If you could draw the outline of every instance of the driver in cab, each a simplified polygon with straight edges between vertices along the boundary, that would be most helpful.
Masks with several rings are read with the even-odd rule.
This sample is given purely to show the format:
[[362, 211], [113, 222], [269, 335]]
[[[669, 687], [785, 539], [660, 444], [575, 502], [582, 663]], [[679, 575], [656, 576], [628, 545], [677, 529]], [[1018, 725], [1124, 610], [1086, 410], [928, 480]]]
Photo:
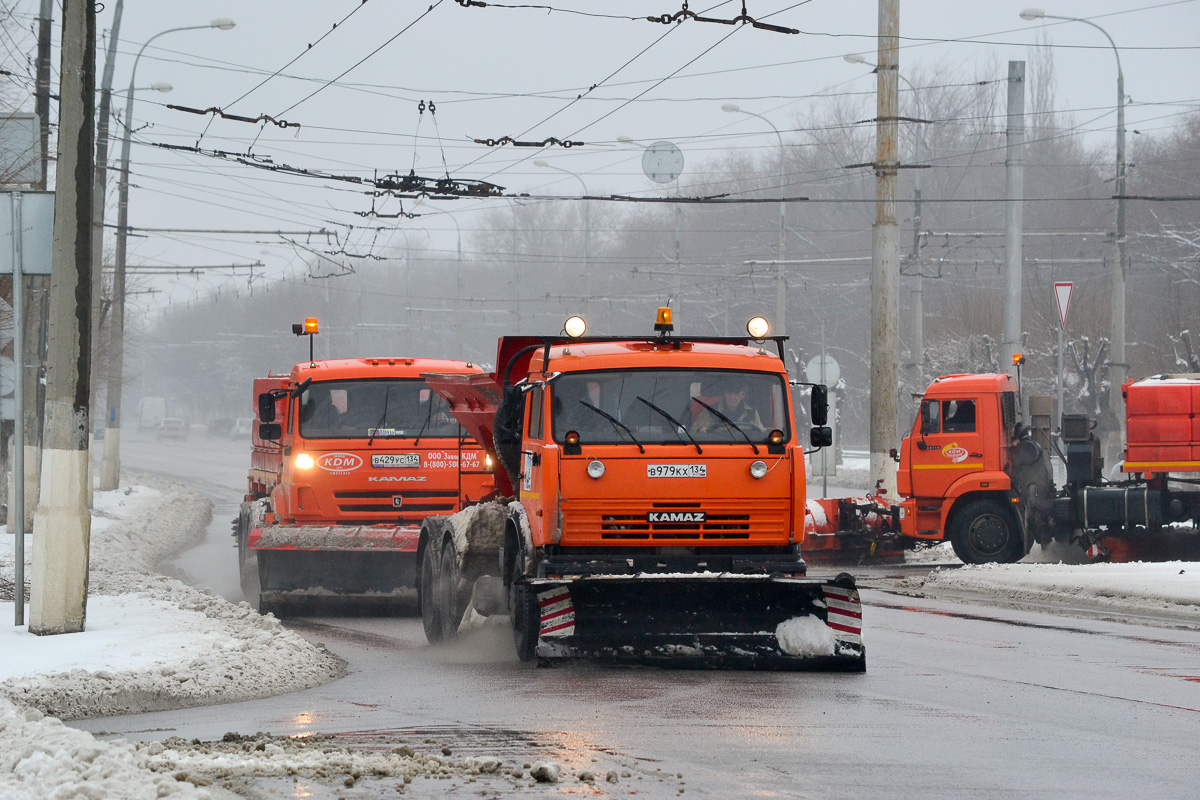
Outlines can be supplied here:
[[[705, 395], [719, 395], [719, 399], [711, 405], [718, 411], [742, 429], [750, 428], [761, 431], [765, 429], [758, 411], [747, 402], [747, 387], [744, 381], [734, 376], [720, 377], [710, 385], [705, 385]], [[699, 433], [707, 433], [727, 428], [727, 423], [707, 408], [702, 408], [696, 417], [692, 430]]]

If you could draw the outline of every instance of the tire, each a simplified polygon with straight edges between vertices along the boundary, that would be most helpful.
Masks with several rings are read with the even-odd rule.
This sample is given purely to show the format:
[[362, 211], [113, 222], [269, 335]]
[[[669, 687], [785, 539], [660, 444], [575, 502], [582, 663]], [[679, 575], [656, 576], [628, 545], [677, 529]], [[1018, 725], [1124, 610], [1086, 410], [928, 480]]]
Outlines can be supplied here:
[[433, 645], [442, 642], [445, 637], [441, 616], [438, 612], [439, 597], [438, 592], [440, 576], [440, 549], [437, 542], [427, 540], [419, 566], [418, 599], [423, 628], [428, 642]]
[[509, 601], [515, 648], [520, 661], [528, 663], [536, 659], [536, 648], [540, 631], [540, 619], [536, 595], [530, 587], [513, 581], [509, 588]]
[[536, 661], [536, 648], [540, 634], [540, 614], [536, 594], [530, 587], [517, 581], [525, 575], [525, 558], [524, 549], [520, 548], [514, 554], [512, 568], [512, 581], [508, 588], [508, 600], [515, 647], [519, 660], [526, 663]]
[[956, 514], [950, 528], [950, 540], [956, 554], [965, 564], [1014, 563], [1024, 555], [1024, 542], [1016, 521], [1010, 510], [997, 501], [989, 499], [979, 499], [970, 502]]
[[457, 555], [452, 540], [448, 540], [442, 548], [439, 574], [437, 586], [439, 604], [436, 610], [441, 619], [443, 638], [448, 641], [456, 638], [466, 604], [463, 600], [462, 593], [459, 588], [460, 578]]

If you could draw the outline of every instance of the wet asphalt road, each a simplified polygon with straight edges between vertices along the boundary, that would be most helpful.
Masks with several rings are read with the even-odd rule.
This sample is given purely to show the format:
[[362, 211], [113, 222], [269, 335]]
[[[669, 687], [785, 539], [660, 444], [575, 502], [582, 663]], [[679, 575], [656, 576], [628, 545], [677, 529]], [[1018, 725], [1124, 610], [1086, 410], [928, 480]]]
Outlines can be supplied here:
[[[294, 620], [288, 624], [311, 640], [323, 644], [349, 662], [348, 675], [322, 687], [260, 701], [71, 723], [88, 730], [137, 739], [183, 738], [218, 739], [226, 732], [377, 734], [394, 741], [447, 743], [459, 754], [498, 754], [513, 761], [552, 757], [571, 772], [628, 768], [632, 776], [618, 784], [583, 785], [572, 778], [552, 787], [514, 788], [507, 784], [482, 789], [489, 797], [519, 793], [731, 797], [1182, 797], [1195, 795], [1194, 748], [1200, 737], [1200, 633], [905, 598], [867, 589], [863, 594], [868, 666], [866, 675], [672, 671], [575, 666], [538, 670], [516, 662], [506, 629], [479, 630], [454, 646], [430, 648], [414, 618], [327, 618]], [[243, 490], [246, 452], [238, 443], [197, 438], [181, 445], [128, 438], [123, 466], [177, 476], [218, 503], [207, 539], [168, 568], [191, 582], [241, 600], [228, 525]], [[258, 784], [246, 791], [267, 796], [359, 797], [396, 796], [392, 784], [362, 782], [354, 790], [290, 783]], [[405, 797], [481, 796], [479, 785], [414, 782]]]

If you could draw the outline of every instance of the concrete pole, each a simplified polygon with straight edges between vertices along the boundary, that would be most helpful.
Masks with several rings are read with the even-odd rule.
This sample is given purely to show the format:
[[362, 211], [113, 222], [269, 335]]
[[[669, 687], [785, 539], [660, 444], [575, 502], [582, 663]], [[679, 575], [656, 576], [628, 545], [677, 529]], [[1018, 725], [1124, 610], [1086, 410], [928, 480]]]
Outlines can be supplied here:
[[[14, 535], [14, 626], [24, 626], [24, 562], [25, 558], [23, 521], [25, 517], [23, 486], [15, 485], [14, 490], [8, 501], [13, 512], [8, 527]], [[14, 192], [12, 196], [13, 288], [14, 331], [13, 346], [14, 355], [24, 352], [22, 311], [23, 307], [22, 242], [22, 192]], [[24, 434], [23, 425], [17, 423], [14, 427], [14, 440], [12, 469], [15, 476], [23, 476], [25, 471], [24, 454]], [[17, 363], [14, 373], [14, 384], [13, 389], [15, 405], [23, 405], [23, 365]], [[23, 406], [19, 415], [13, 415], [18, 423], [24, 418]]]
[[1005, 230], [1006, 284], [1004, 309], [1003, 350], [1006, 359], [1003, 369], [1015, 375], [1016, 368], [1012, 362], [1013, 354], [1021, 352], [1021, 310], [1023, 220], [1023, 180], [1025, 121], [1024, 106], [1025, 84], [1025, 63], [1021, 61], [1010, 61], [1008, 79], [1008, 104], [1006, 150], [1006, 226]]
[[[94, 299], [92, 311], [92, 333], [93, 337], [92, 364], [99, 365], [99, 347], [102, 323], [100, 313], [103, 279], [104, 215], [105, 208], [110, 117], [111, 113], [111, 90], [121, 21], [123, 13], [123, 0], [116, 0], [114, 14], [102, 76], [97, 128], [96, 155], [96, 175], [93, 190], [92, 293]], [[119, 447], [119, 427], [114, 431], [108, 429], [112, 421], [111, 410], [106, 418], [104, 454], [101, 466], [100, 487], [103, 491], [117, 488], [115, 475], [110, 483], [106, 469], [120, 462], [114, 448]], [[98, 393], [98, 381], [94, 381], [90, 392], [94, 398]], [[111, 390], [107, 399], [107, 407], [114, 408]], [[93, 399], [92, 408], [104, 408]], [[108, 381], [112, 381], [114, 376], [110, 367]], [[93, 484], [89, 481], [89, 494]], [[110, 332], [113, 320], [110, 316]], [[119, 405], [119, 393], [116, 399]]]
[[[675, 219], [674, 241], [675, 251], [675, 268], [673, 294], [673, 318], [676, 328], [682, 320], [682, 304], [681, 300], [682, 288], [681, 232], [682, 220], [682, 205], [674, 203]], [[680, 192], [677, 179], [676, 184], [677, 197]]]
[[[462, 274], [463, 270], [463, 257], [461, 231], [460, 225], [451, 214], [449, 217], [454, 224], [456, 229], [457, 238], [455, 284], [456, 294], [456, 308], [462, 313], [463, 307]], [[464, 359], [463, 325], [457, 323], [454, 327], [455, 333], [455, 359]]]
[[[24, 347], [20, 357], [14, 349], [14, 358], [25, 372], [23, 376], [23, 429], [24, 437], [23, 470], [12, 470], [9, 497], [15, 497], [15, 482], [23, 471], [25, 496], [23, 531], [32, 531], [33, 513], [38, 495], [44, 396], [41, 369], [44, 359], [46, 308], [44, 302], [49, 284], [48, 275], [26, 276], [25, 306], [22, 310]], [[47, 189], [49, 156], [50, 98], [53, 0], [42, 0], [38, 28], [38, 48], [35, 104], [40, 130], [41, 175], [38, 185], [39, 190]], [[10, 513], [8, 517], [10, 528], [15, 517]]]
[[518, 207], [515, 201], [512, 205], [513, 215], [512, 250], [513, 296], [513, 312], [514, 324], [513, 333], [518, 333], [520, 329], [520, 293], [519, 289], [520, 273], [520, 268], [518, 254]]
[[1106, 462], [1114, 464], [1122, 458], [1122, 445], [1125, 435], [1125, 417], [1123, 411], [1122, 387], [1126, 380], [1128, 372], [1126, 349], [1125, 285], [1128, 263], [1125, 206], [1124, 196], [1126, 191], [1125, 100], [1124, 79], [1120, 64], [1119, 53], [1114, 45], [1118, 66], [1117, 90], [1118, 94], [1116, 148], [1116, 236], [1117, 258], [1113, 268], [1111, 295], [1110, 406], [1116, 421], [1116, 428], [1107, 449]]
[[52, 17], [54, 6], [54, 0], [41, 0], [38, 31], [38, 49], [36, 79], [36, 92], [35, 107], [40, 126], [41, 175], [38, 188], [46, 191], [48, 182], [50, 107]]
[[878, 0], [877, 143], [875, 163], [877, 182], [876, 220], [873, 226], [871, 289], [870, 479], [872, 489], [878, 488], [889, 496], [896, 496], [896, 469], [888, 451], [898, 443], [898, 274], [898, 226], [896, 220], [898, 80], [898, 0]]
[[86, 501], [90, 328], [90, 293], [95, 90], [95, 17], [91, 1], [63, 0], [63, 26], [61, 52], [54, 240], [52, 255], [51, 306], [41, 493], [34, 520], [30, 632], [40, 635], [82, 632], [86, 613], [90, 519]]

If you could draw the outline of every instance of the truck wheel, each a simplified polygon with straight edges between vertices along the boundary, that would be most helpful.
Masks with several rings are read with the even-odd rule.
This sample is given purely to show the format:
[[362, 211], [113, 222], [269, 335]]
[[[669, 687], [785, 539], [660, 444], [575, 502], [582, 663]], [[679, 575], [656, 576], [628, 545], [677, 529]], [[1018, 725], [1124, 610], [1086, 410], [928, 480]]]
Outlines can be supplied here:
[[509, 588], [509, 601], [514, 640], [519, 660], [527, 663], [535, 660], [535, 652], [540, 630], [540, 616], [536, 595], [531, 588], [513, 581]]
[[438, 582], [438, 612], [441, 616], [444, 639], [449, 640], [456, 638], [465, 608], [465, 604], [460, 598], [458, 561], [453, 541], [447, 541], [442, 550]]
[[966, 564], [1013, 563], [1023, 556], [1023, 540], [1015, 520], [1009, 510], [995, 500], [979, 499], [969, 503], [955, 516], [949, 532], [952, 546], [957, 556]]
[[445, 636], [439, 609], [439, 594], [438, 590], [440, 569], [440, 552], [435, 543], [427, 541], [421, 560], [418, 598], [424, 631], [429, 643], [436, 644], [444, 640]]

